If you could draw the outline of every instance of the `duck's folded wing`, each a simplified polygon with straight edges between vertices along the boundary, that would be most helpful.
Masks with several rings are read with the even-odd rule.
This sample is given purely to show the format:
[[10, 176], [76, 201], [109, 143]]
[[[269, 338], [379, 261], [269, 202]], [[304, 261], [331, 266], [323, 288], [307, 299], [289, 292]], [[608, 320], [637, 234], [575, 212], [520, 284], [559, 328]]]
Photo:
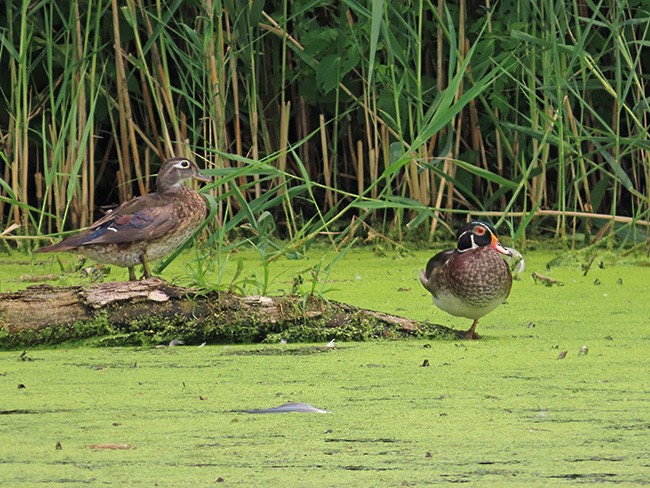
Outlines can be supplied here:
[[126, 202], [94, 223], [84, 231], [59, 243], [41, 248], [37, 252], [52, 252], [73, 250], [82, 246], [96, 244], [115, 244], [141, 241], [147, 239], [155, 239], [169, 232], [181, 224], [178, 217], [179, 203], [174, 201], [164, 203], [154, 195], [150, 195], [145, 198], [141, 197]]
[[435, 296], [437, 296], [439, 289], [439, 281], [441, 276], [446, 274], [449, 261], [454, 255], [455, 251], [453, 250], [446, 250], [438, 253], [429, 260], [426, 267], [426, 270], [420, 270], [420, 280], [424, 287]]
[[142, 208], [133, 212], [126, 212], [121, 208], [104, 217], [85, 232], [83, 242], [77, 245], [102, 244], [113, 244], [146, 240], [161, 237], [177, 227], [180, 223], [174, 203], [168, 205]]

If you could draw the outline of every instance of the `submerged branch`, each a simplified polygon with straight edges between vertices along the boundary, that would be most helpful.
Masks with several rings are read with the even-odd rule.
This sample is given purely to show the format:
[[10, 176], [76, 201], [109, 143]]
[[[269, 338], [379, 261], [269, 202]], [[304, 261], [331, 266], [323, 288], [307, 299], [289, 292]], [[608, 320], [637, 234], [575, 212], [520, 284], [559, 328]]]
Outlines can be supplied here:
[[47, 285], [34, 286], [18, 292], [0, 294], [0, 347], [11, 347], [48, 342], [53, 343], [84, 337], [100, 337], [102, 345], [165, 343], [179, 339], [188, 345], [209, 342], [278, 342], [283, 339], [292, 342], [312, 342], [332, 339], [349, 340], [363, 340], [371, 338], [436, 337], [459, 337], [458, 333], [445, 327], [369, 310], [312, 296], [285, 296], [281, 297], [251, 296], [246, 297], [228, 293], [185, 288], [153, 278], [137, 282], [112, 282], [83, 286], [57, 288]]

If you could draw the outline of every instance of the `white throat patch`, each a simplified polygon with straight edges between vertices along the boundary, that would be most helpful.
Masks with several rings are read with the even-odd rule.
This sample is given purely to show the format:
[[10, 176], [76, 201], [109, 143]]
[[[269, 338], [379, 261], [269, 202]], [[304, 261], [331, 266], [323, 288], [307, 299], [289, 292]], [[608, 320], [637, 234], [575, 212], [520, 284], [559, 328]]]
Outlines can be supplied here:
[[[464, 249], [458, 249], [458, 252], [462, 253], [467, 252], [467, 251], [476, 249], [479, 247], [476, 243], [473, 234], [470, 235], [470, 240], [472, 245], [470, 248]], [[468, 232], [472, 232], [470, 231], [466, 231], [466, 232], [461, 235], [461, 236]]]

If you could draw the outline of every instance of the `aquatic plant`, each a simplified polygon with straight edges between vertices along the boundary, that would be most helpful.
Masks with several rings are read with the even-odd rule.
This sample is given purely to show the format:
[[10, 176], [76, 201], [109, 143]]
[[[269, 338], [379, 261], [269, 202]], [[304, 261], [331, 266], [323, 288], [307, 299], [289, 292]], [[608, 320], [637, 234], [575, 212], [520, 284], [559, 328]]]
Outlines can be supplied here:
[[115, 204], [150, 189], [159, 161], [172, 154], [192, 156], [218, 179], [207, 191], [213, 199], [213, 217], [206, 236], [212, 244], [226, 221], [233, 230], [245, 223], [258, 233], [267, 212], [273, 216], [277, 232], [293, 242], [286, 252], [294, 252], [315, 236], [326, 234], [336, 245], [355, 231], [352, 217], [381, 231], [433, 236], [442, 217], [487, 216], [511, 221], [513, 238], [525, 242], [527, 228], [590, 242], [614, 234], [626, 242], [641, 242], [648, 234], [635, 224], [648, 221], [648, 110], [642, 64], [650, 33], [650, 15], [646, 5], [631, 1], [593, 4], [565, 1], [474, 3], [423, 2], [246, 2], [239, 0], [198, 4], [99, 0], [66, 2], [9, 0], [0, 14], [0, 141], [0, 212], [4, 239], [29, 248], [37, 236], [54, 235], [90, 224], [100, 206]]

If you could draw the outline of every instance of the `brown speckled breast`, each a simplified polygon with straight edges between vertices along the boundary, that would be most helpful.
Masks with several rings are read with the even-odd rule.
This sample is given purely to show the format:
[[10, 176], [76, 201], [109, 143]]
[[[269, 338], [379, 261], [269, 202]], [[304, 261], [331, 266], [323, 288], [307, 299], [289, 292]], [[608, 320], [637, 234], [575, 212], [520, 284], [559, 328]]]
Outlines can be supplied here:
[[463, 252], [456, 250], [441, 251], [428, 262], [426, 272], [422, 269], [420, 276], [423, 285], [432, 295], [433, 300], [437, 307], [450, 314], [474, 319], [479, 319], [500, 305], [509, 295], [512, 284], [512, 277], [508, 266], [500, 254], [488, 247], [481, 247]]
[[78, 250], [81, 254], [103, 263], [125, 267], [135, 266], [140, 263], [141, 256], [145, 254], [149, 261], [160, 259], [182, 245], [196, 230], [206, 217], [207, 207], [205, 200], [195, 191], [185, 186], [180, 186], [175, 188], [173, 192], [168, 192], [164, 195], [169, 199], [170, 208], [178, 222], [177, 226], [170, 232], [154, 239], [144, 239], [114, 244], [89, 245], [81, 246]]
[[495, 301], [501, 303], [509, 296], [512, 284], [512, 276], [507, 264], [499, 253], [486, 246], [461, 253], [453, 260], [453, 266], [447, 266], [447, 280], [443, 280], [440, 288], [446, 288], [455, 295], [461, 298], [469, 304], [476, 307], [485, 307]]

